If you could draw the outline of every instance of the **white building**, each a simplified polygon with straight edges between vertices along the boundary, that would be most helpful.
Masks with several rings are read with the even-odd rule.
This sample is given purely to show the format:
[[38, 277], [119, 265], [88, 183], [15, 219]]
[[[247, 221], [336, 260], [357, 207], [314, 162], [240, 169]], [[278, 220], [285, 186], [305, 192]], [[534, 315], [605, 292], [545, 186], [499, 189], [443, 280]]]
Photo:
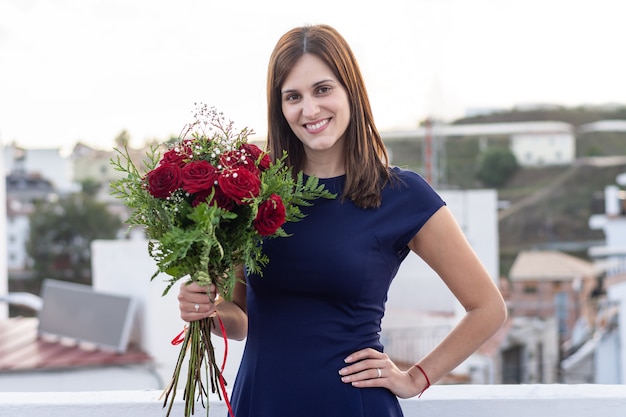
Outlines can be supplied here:
[[5, 220], [6, 240], [7, 247], [5, 252], [7, 257], [6, 264], [9, 271], [22, 271], [32, 266], [32, 261], [26, 252], [26, 247], [29, 237], [30, 226], [29, 217], [32, 207], [17, 200], [13, 199], [6, 199], [6, 215], [2, 218]]
[[[437, 125], [437, 131], [432, 133], [445, 138], [464, 137], [476, 137], [480, 138], [499, 137], [508, 137], [510, 144], [510, 148], [520, 165], [525, 166], [559, 165], [568, 164], [575, 160], [576, 151], [574, 130], [573, 126], [567, 123], [558, 121], [538, 121], [534, 122], [496, 123], [449, 125]], [[399, 132], [381, 132], [384, 141], [392, 141], [401, 139], [424, 138], [427, 133], [425, 127], [411, 131]]]
[[551, 131], [532, 133], [515, 134], [511, 135], [510, 140], [511, 150], [516, 157], [518, 163], [523, 166], [565, 165], [574, 161], [576, 152], [575, 147], [575, 138], [570, 129], [564, 127], [562, 132], [556, 125], [555, 130]]
[[73, 161], [68, 157], [62, 156], [59, 149], [24, 149], [14, 145], [2, 146], [1, 160], [4, 196], [2, 200], [5, 210], [2, 215], [6, 239], [6, 249], [2, 251], [7, 256], [5, 264], [13, 277], [18, 277], [20, 273], [32, 267], [32, 260], [27, 256], [26, 245], [29, 238], [29, 218], [34, 208], [33, 201], [49, 200], [57, 198], [57, 194], [62, 194], [79, 191], [80, 186], [72, 180], [72, 167]]
[[600, 307], [599, 316], [593, 336], [570, 358], [561, 365], [565, 371], [587, 365], [587, 371], [592, 375], [594, 383], [626, 384], [626, 192], [623, 188], [626, 184], [626, 172], [616, 177], [616, 185], [605, 186], [605, 213], [591, 216], [589, 222], [590, 228], [605, 231], [605, 245], [589, 248], [589, 255], [593, 258], [598, 269], [604, 271], [604, 285], [606, 296]]
[[[465, 235], [496, 283], [499, 276], [499, 252], [497, 206], [497, 194], [495, 190], [479, 190], [459, 191], [443, 190], [438, 193], [447, 204]], [[406, 311], [425, 311], [437, 313], [463, 314], [462, 308], [439, 277], [415, 254], [410, 253], [401, 266], [391, 288], [387, 305], [388, 309]]]
[[78, 191], [80, 186], [72, 181], [73, 176], [72, 162], [70, 158], [62, 156], [60, 150], [55, 148], [45, 149], [25, 149], [12, 145], [4, 146], [4, 156], [3, 154], [4, 168], [3, 172], [5, 176], [17, 169], [23, 170], [24, 172], [37, 174], [42, 178], [50, 180], [55, 188], [62, 193]]
[[603, 230], [605, 237], [605, 245], [600, 247], [592, 247], [589, 252], [591, 256], [595, 257], [599, 260], [602, 260], [609, 275], [616, 275], [622, 273], [626, 273], [626, 190], [619, 187], [626, 187], [626, 173], [619, 175], [616, 179], [616, 184], [606, 186], [604, 191], [605, 209], [605, 213], [601, 214], [592, 215], [589, 220], [589, 228], [596, 230]]
[[[0, 294], [4, 294], [8, 293], [8, 271], [6, 266], [7, 264], [7, 233], [0, 233]], [[0, 171], [3, 175], [0, 181], [0, 230], [7, 230], [6, 221], [6, 187], [4, 163], [4, 147], [0, 145]], [[0, 303], [0, 320], [5, 320], [8, 316], [8, 305]]]
[[581, 125], [578, 128], [578, 133], [582, 134], [592, 132], [626, 132], [626, 120], [602, 120], [600, 121], [594, 122]]

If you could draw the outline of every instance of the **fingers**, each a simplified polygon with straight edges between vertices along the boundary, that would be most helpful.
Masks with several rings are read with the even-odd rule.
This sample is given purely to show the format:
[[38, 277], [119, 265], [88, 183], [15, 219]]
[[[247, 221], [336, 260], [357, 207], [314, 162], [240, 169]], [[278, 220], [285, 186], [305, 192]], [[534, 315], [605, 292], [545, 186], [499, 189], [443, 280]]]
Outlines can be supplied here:
[[[343, 382], [352, 384], [356, 386], [384, 386], [380, 380], [390, 376], [395, 366], [389, 359], [387, 355], [372, 349], [366, 349], [356, 352], [347, 357], [344, 361], [349, 365], [339, 370], [339, 373]], [[367, 385], [361, 383], [367, 381]]]
[[194, 303], [190, 302], [179, 302], [179, 307], [181, 319], [188, 322], [199, 320], [204, 318], [213, 317], [217, 314], [216, 303], [210, 302], [205, 294], [205, 302], [198, 302]]
[[216, 307], [217, 301], [214, 302], [216, 296], [215, 291], [215, 286], [203, 287], [193, 283], [180, 285], [178, 297], [179, 305], [180, 315], [183, 320], [188, 322], [214, 316], [216, 313]]
[[182, 284], [179, 289], [178, 300], [181, 302], [189, 302], [193, 303], [200, 302], [205, 302], [208, 300], [216, 298], [216, 289], [215, 285], [211, 285], [208, 287], [204, 287], [192, 282], [188, 284]]
[[179, 290], [179, 296], [187, 296], [193, 294], [205, 294], [209, 293], [215, 294], [216, 290], [216, 285], [211, 285], [207, 287], [198, 285], [196, 282], [190, 282], [188, 283], [184, 283], [180, 285]]
[[399, 369], [391, 359], [384, 353], [368, 348], [356, 352], [348, 356], [345, 360], [346, 366], [339, 370], [342, 382], [349, 384], [357, 388], [384, 387], [400, 398], [408, 398], [417, 395], [425, 389], [420, 385], [416, 385], [410, 373]]
[[387, 354], [378, 351], [374, 349], [369, 348], [355, 352], [347, 357], [344, 362], [348, 365], [339, 370], [342, 382], [346, 383], [358, 388], [379, 387], [384, 387], [395, 393], [397, 387], [405, 382], [402, 380], [407, 377], [391, 360]]

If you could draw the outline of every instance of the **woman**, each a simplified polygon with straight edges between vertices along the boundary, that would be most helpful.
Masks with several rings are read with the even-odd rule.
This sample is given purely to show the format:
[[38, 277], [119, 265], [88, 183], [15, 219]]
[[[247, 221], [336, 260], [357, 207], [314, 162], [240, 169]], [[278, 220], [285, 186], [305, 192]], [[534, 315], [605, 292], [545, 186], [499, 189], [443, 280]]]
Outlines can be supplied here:
[[[412, 172], [389, 167], [385, 147], [374, 124], [370, 104], [357, 63], [346, 41], [331, 27], [320, 25], [295, 28], [280, 38], [270, 58], [267, 83], [268, 105], [268, 146], [273, 157], [288, 151], [288, 163], [297, 171], [316, 176], [338, 199], [316, 201], [312, 207], [305, 207], [306, 219], [283, 226], [290, 238], [268, 240], [263, 248], [270, 260], [262, 277], [250, 273], [236, 288], [232, 302], [213, 303], [215, 289], [183, 284], [179, 293], [181, 316], [186, 322], [208, 317], [218, 312], [231, 339], [248, 339], [231, 397], [236, 417], [314, 417], [394, 417], [403, 415], [397, 399], [415, 396], [459, 365], [501, 326], [506, 316], [505, 305], [496, 286], [469, 245], [444, 202], [420, 176]], [[468, 312], [463, 319], [434, 350], [408, 370], [400, 370], [383, 351], [379, 335], [388, 288], [403, 259], [412, 250], [435, 270]]]

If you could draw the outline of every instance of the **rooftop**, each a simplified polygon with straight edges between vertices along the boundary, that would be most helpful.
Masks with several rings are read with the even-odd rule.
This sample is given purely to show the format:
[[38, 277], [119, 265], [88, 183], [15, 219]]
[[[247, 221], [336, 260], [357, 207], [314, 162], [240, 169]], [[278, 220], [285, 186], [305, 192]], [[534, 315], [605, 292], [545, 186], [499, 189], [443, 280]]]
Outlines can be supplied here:
[[67, 340], [51, 338], [47, 339], [38, 336], [38, 319], [19, 317], [0, 322], [0, 372], [9, 372], [43, 370], [61, 370], [119, 365], [149, 364], [152, 360], [148, 354], [133, 346], [129, 346], [128, 351], [121, 353], [99, 349], [91, 345]]
[[[476, 124], [436, 125], [432, 129], [434, 133], [448, 137], [455, 136], [487, 136], [494, 135], [498, 136], [526, 134], [572, 134], [574, 128], [571, 124], [559, 121], [533, 121], [529, 122], [489, 123]], [[382, 139], [391, 141], [396, 140], [404, 140], [408, 138], [425, 137], [428, 131], [424, 126], [417, 129], [408, 131], [401, 131], [381, 132]]]
[[583, 277], [593, 277], [597, 276], [599, 271], [595, 268], [593, 264], [579, 258], [557, 251], [523, 251], [519, 253], [514, 262], [509, 273], [510, 281], [539, 280], [562, 281], [568, 281]]

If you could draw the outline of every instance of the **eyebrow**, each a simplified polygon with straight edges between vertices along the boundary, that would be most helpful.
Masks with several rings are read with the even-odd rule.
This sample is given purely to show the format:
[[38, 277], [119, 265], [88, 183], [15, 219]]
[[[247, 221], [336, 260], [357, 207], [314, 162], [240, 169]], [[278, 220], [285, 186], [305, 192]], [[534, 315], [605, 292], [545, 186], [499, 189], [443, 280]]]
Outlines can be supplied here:
[[[333, 79], [323, 79], [325, 80], [321, 80], [314, 83], [311, 87], [314, 88], [320, 85], [327, 83], [332, 83], [336, 84], [338, 82]], [[285, 94], [294, 92], [298, 92], [297, 91], [296, 89], [286, 89], [281, 91], [281, 94]]]

